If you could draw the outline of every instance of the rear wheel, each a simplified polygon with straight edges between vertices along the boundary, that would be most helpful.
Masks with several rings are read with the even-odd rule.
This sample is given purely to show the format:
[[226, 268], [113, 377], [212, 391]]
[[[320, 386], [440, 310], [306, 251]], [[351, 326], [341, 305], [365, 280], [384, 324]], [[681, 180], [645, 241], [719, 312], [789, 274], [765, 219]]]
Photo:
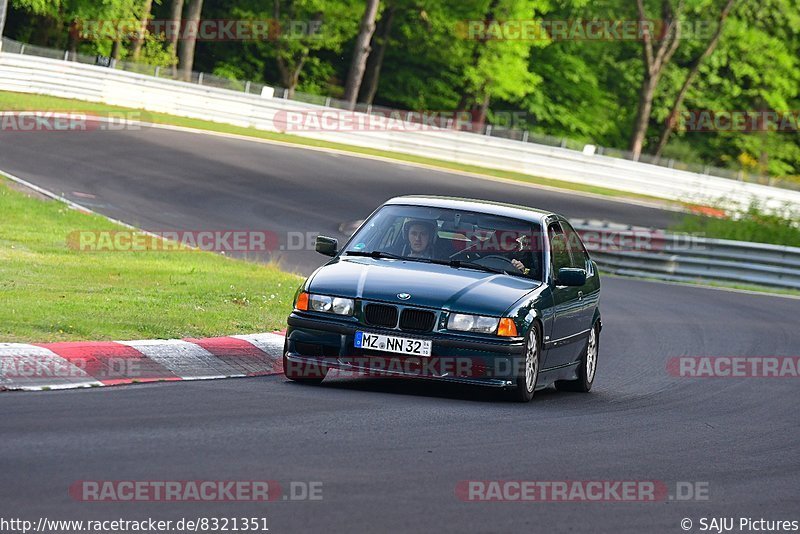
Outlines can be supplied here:
[[524, 359], [517, 374], [516, 383], [516, 387], [507, 393], [509, 400], [520, 402], [528, 402], [532, 400], [535, 390], [538, 377], [541, 359], [541, 353], [540, 336], [538, 324], [534, 324], [530, 329], [526, 337], [526, 342]]
[[589, 337], [579, 365], [577, 371], [578, 379], [569, 381], [555, 381], [556, 388], [561, 391], [586, 392], [590, 391], [592, 387], [596, 372], [599, 349], [599, 322], [596, 321], [589, 333]]
[[299, 363], [291, 362], [285, 353], [283, 355], [283, 369], [285, 377], [293, 381], [300, 383], [314, 385], [320, 384], [324, 379], [327, 374], [328, 368], [321, 365], [310, 363]]

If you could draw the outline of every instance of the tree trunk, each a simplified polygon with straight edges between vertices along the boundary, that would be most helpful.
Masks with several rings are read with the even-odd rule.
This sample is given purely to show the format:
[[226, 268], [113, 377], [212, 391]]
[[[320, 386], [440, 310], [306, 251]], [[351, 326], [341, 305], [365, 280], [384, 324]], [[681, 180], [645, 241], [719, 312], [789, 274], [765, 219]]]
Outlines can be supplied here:
[[121, 56], [121, 47], [122, 49], [121, 41], [121, 37], [118, 36], [114, 41], [112, 46], [111, 53], [111, 57], [115, 62], [120, 60]]
[[473, 117], [472, 132], [481, 134], [485, 132], [485, 126], [486, 124], [488, 111], [491, 99], [490, 95], [488, 91], [488, 87], [484, 86], [483, 91], [483, 98]]
[[178, 40], [181, 28], [181, 22], [184, 3], [184, 0], [172, 0], [170, 17], [171, 23], [168, 36], [168, 52], [173, 63], [173, 77], [176, 73]]
[[77, 61], [77, 51], [79, 39], [79, 35], [74, 32], [70, 32], [69, 42], [69, 46], [68, 51], [69, 51], [68, 58], [71, 61]]
[[[196, 42], [196, 31], [192, 31], [181, 41], [180, 56], [180, 78], [185, 81], [191, 81]], [[187, 25], [191, 28], [195, 29], [198, 27], [202, 10], [203, 0], [191, 0], [188, 8]]]
[[360, 101], [370, 105], [373, 103], [378, 87], [383, 62], [391, 32], [394, 17], [397, 7], [394, 4], [386, 9], [383, 14], [378, 26], [377, 34], [373, 40], [375, 43], [374, 51], [370, 54], [367, 62], [366, 71], [360, 93], [361, 96]]
[[367, 0], [367, 5], [360, 24], [359, 34], [356, 40], [356, 44], [347, 79], [345, 94], [344, 99], [348, 104], [350, 110], [354, 109], [366, 67], [367, 62], [370, 52], [370, 42], [375, 29], [375, 23], [380, 2], [380, 0]]
[[289, 99], [293, 98], [296, 88], [299, 83], [299, 77], [302, 71], [304, 64], [308, 57], [307, 53], [303, 55], [293, 66], [288, 64], [285, 59], [279, 56], [277, 61], [279, 70], [281, 77], [281, 82], [287, 91], [286, 98]]
[[[467, 110], [470, 104], [474, 104], [478, 95], [473, 94], [465, 82], [456, 112], [461, 113]], [[483, 49], [492, 36], [483, 36], [478, 41], [472, 50], [472, 58], [471, 65], [478, 65], [482, 54]], [[495, 20], [495, 13], [500, 5], [500, 0], [492, 0], [487, 10], [484, 20], [487, 25]], [[488, 81], [484, 80], [483, 87], [488, 86]], [[485, 95], [479, 95], [482, 97]]]
[[0, 39], [2, 38], [6, 20], [7, 14], [7, 10], [8, 0], [0, 0]]
[[[679, 21], [683, 7], [683, 0], [678, 0], [677, 10], [673, 11], [670, 0], [662, 0], [662, 19], [669, 22], [665, 33], [662, 37], [658, 46], [654, 48], [652, 40], [653, 36], [644, 31], [642, 42], [642, 49], [644, 69], [644, 75], [640, 89], [636, 117], [631, 134], [629, 149], [632, 153], [632, 159], [638, 161], [642, 151], [652, 108], [653, 96], [664, 69], [669, 63], [680, 41], [681, 28]], [[639, 21], [643, 25], [647, 20], [643, 0], [636, 0]]]
[[680, 109], [691, 85], [698, 74], [701, 66], [704, 60], [711, 55], [717, 46], [721, 36], [724, 24], [733, 6], [735, 0], [728, 0], [720, 15], [718, 26], [706, 48], [690, 65], [690, 70], [672, 106], [667, 123], [663, 127], [655, 153], [655, 157], [660, 157], [668, 141], [676, 126]]
[[145, 39], [145, 35], [147, 31], [147, 25], [151, 14], [152, 4], [152, 0], [144, 0], [143, 10], [140, 23], [139, 30], [133, 44], [132, 53], [132, 59], [134, 62], [138, 61]]
[[642, 150], [652, 108], [653, 98], [657, 84], [657, 80], [646, 75], [640, 88], [635, 122], [630, 145], [630, 150], [633, 154], [633, 160], [638, 161]]

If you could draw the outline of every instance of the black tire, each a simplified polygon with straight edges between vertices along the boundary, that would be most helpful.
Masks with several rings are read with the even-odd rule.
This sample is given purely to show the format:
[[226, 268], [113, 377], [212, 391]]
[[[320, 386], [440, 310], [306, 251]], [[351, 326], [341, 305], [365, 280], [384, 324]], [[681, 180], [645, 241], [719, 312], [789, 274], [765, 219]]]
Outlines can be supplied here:
[[578, 378], [574, 380], [566, 381], [555, 381], [556, 389], [560, 391], [579, 392], [589, 392], [592, 387], [596, 373], [599, 351], [599, 333], [600, 335], [599, 321], [596, 321], [592, 327], [586, 346], [581, 357], [580, 363], [577, 370]]
[[303, 384], [314, 385], [320, 384], [324, 379], [328, 370], [325, 366], [290, 363], [285, 353], [283, 355], [283, 369], [285, 377], [290, 380]]
[[[534, 323], [526, 336], [526, 348], [524, 361], [519, 362], [515, 388], [507, 392], [506, 398], [511, 401], [520, 402], [530, 402], [534, 395], [539, 373], [541, 362], [541, 334], [537, 323]], [[527, 374], [530, 366], [531, 374]]]

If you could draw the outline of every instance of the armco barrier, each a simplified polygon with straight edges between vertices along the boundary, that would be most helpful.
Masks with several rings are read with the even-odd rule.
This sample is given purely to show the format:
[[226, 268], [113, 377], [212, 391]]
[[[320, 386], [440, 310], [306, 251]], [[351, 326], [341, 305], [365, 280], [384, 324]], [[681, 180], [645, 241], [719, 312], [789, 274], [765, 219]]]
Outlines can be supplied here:
[[573, 221], [575, 229], [581, 236], [592, 257], [602, 269], [616, 274], [676, 281], [713, 281], [738, 284], [748, 284], [787, 289], [800, 289], [800, 248], [738, 241], [703, 238], [638, 228], [593, 225], [580, 221]]
[[282, 117], [286, 111], [331, 111], [334, 123], [333, 131], [291, 131], [296, 135], [358, 146], [428, 157], [453, 162], [510, 171], [678, 201], [705, 203], [722, 199], [732, 204], [745, 205], [756, 199], [769, 209], [780, 209], [788, 204], [800, 206], [800, 192], [700, 174], [554, 147], [448, 130], [404, 131], [356, 131], [335, 127], [339, 110], [315, 105], [181, 82], [97, 66], [55, 59], [0, 52], [0, 90], [50, 95], [135, 108], [271, 131], [287, 131], [286, 121]]

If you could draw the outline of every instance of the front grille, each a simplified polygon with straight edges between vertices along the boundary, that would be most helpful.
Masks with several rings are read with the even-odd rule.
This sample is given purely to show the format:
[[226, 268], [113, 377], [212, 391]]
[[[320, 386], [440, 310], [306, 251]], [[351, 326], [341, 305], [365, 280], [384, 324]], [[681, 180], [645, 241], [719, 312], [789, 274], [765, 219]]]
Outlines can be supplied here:
[[367, 324], [392, 328], [396, 326], [398, 318], [398, 309], [394, 306], [375, 304], [368, 304], [365, 308], [365, 319]]
[[419, 332], [427, 332], [432, 330], [435, 322], [435, 315], [433, 312], [429, 311], [414, 309], [404, 309], [400, 318], [400, 329], [405, 330]]

